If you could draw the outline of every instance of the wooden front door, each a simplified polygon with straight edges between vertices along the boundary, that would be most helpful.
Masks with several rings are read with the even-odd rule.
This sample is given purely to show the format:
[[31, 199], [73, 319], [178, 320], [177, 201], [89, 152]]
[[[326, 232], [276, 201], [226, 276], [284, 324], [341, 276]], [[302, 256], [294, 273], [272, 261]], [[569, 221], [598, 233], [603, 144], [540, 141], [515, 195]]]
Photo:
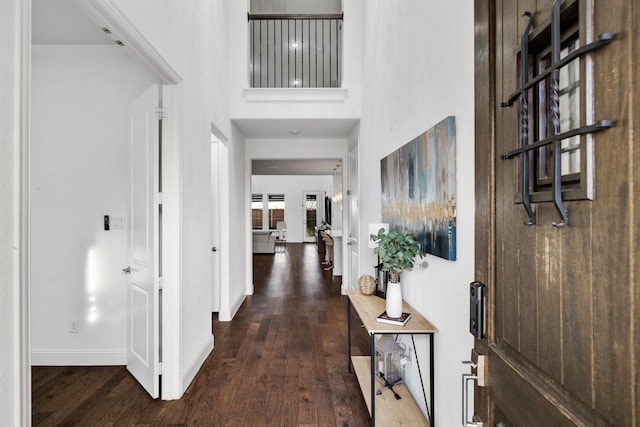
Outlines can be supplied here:
[[[523, 125], [530, 132], [524, 140], [530, 144], [553, 134], [549, 93], [554, 88], [543, 82], [526, 93], [528, 111], [523, 115], [520, 97], [508, 107], [500, 107], [522, 85], [522, 36], [530, 22], [524, 12], [531, 12], [533, 19], [529, 34], [528, 79], [535, 77], [553, 62], [551, 37], [553, 0], [475, 0], [476, 212], [476, 280], [486, 284], [486, 338], [476, 339], [474, 353], [488, 357], [486, 386], [475, 388], [475, 420], [491, 426], [640, 426], [640, 264], [637, 260], [640, 245], [640, 102], [640, 9], [636, 0], [566, 0], [560, 3], [563, 55], [596, 40], [601, 33], [612, 32], [613, 41], [581, 57], [571, 78], [564, 69], [560, 74], [560, 117], [565, 119], [569, 108], [577, 119], [573, 126], [584, 127], [605, 119], [614, 120], [613, 127], [573, 139], [578, 149], [562, 142], [563, 159], [575, 154], [575, 170], [563, 163], [560, 184], [568, 225], [556, 227], [562, 220], [552, 200], [553, 173], [547, 173], [554, 145], [529, 152], [529, 179], [526, 183], [532, 205], [534, 224], [524, 225], [530, 219], [523, 205], [523, 155], [505, 161], [500, 156], [521, 146]], [[566, 104], [572, 90], [576, 98]]]

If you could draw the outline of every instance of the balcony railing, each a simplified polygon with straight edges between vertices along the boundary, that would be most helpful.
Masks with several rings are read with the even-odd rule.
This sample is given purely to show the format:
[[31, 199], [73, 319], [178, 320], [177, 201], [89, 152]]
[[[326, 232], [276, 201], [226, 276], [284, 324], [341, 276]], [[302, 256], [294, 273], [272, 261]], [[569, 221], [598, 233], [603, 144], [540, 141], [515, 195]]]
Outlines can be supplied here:
[[343, 14], [321, 15], [303, 15], [249, 14], [250, 48], [250, 85], [255, 88], [317, 88], [340, 87], [342, 61], [341, 56]]

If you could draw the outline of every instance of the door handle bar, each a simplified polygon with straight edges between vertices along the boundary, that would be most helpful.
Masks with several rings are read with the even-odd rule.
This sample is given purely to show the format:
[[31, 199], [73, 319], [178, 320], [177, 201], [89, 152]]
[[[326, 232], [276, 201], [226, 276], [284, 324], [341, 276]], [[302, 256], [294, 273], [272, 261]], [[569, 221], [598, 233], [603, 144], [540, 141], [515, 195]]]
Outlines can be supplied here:
[[[483, 427], [483, 422], [475, 422], [469, 419], [469, 391], [468, 383], [470, 382], [476, 381], [479, 386], [485, 382], [480, 380], [478, 375], [470, 374], [462, 374], [462, 423], [463, 427]], [[478, 360], [479, 364], [472, 361], [463, 361], [462, 364], [467, 364], [478, 370], [478, 373], [482, 372], [481, 369], [484, 369], [484, 357]]]
[[462, 423], [463, 427], [482, 427], [482, 422], [474, 422], [473, 420], [469, 420], [469, 412], [468, 408], [469, 400], [468, 383], [471, 381], [477, 381], [478, 377], [472, 374], [462, 374], [462, 388], [463, 386], [462, 395]]

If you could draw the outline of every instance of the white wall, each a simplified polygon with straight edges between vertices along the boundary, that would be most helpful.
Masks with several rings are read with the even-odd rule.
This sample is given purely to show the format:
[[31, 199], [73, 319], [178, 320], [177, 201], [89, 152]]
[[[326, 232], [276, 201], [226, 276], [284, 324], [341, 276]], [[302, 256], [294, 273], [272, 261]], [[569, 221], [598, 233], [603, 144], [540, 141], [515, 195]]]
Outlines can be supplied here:
[[[474, 119], [473, 7], [463, 0], [440, 2], [414, 0], [391, 2], [383, 0], [370, 0], [364, 3], [364, 57], [363, 92], [359, 145], [360, 195], [360, 263], [361, 275], [370, 270], [376, 259], [366, 244], [368, 238], [365, 224], [379, 221], [381, 216], [379, 160], [448, 116], [455, 115], [457, 132], [457, 259], [454, 263], [428, 255], [428, 269], [402, 274], [403, 297], [439, 329], [435, 337], [436, 391], [436, 424], [444, 426], [459, 425], [461, 416], [461, 374], [469, 370], [459, 362], [469, 359], [473, 341], [468, 331], [468, 287], [474, 275]], [[415, 396], [422, 396], [414, 368], [408, 382]], [[419, 356], [424, 359], [427, 354], [426, 338], [418, 341]], [[427, 365], [422, 364], [423, 373]]]
[[[127, 165], [127, 105], [154, 81], [145, 68], [123, 54], [122, 49], [116, 46], [59, 46], [33, 46], [32, 57], [31, 197], [31, 311], [32, 361], [33, 365], [91, 365], [122, 364], [126, 363], [126, 278], [121, 271], [127, 264], [127, 228], [113, 229], [114, 217], [126, 218], [128, 202]], [[69, 323], [71, 319], [79, 320], [79, 333], [69, 333]], [[103, 230], [103, 215], [111, 215], [112, 230]]]
[[[287, 224], [287, 232], [286, 237], [288, 242], [303, 242], [303, 224], [304, 206], [303, 192], [308, 191], [319, 191], [319, 213], [318, 220], [321, 221], [324, 217], [324, 197], [333, 193], [333, 176], [329, 175], [323, 176], [315, 176], [311, 175], [299, 176], [257, 176], [253, 175], [251, 181], [251, 192], [255, 194], [258, 193], [264, 195], [266, 201], [266, 195], [271, 194], [285, 194], [285, 220]], [[268, 229], [268, 223], [264, 222], [264, 229]]]
[[20, 292], [26, 293], [26, 278], [21, 284], [20, 263], [20, 254], [26, 250], [20, 239], [20, 178], [22, 171], [20, 156], [21, 148], [26, 148], [27, 137], [22, 132], [28, 125], [28, 91], [22, 92], [26, 87], [23, 77], [29, 75], [25, 71], [29, 63], [22, 63], [21, 47], [28, 48], [28, 38], [23, 44], [23, 36], [29, 33], [30, 29], [27, 23], [30, 16], [29, 3], [18, 0], [2, 1], [3, 12], [0, 16], [0, 59], [0, 114], [2, 118], [0, 129], [0, 210], [0, 343], [0, 383], [3, 384], [0, 401], [0, 420], [8, 425], [26, 425], [30, 418], [30, 372], [27, 362], [28, 356], [24, 350], [29, 347], [22, 347], [21, 336], [28, 336], [28, 322], [23, 323], [26, 306], [21, 304]]

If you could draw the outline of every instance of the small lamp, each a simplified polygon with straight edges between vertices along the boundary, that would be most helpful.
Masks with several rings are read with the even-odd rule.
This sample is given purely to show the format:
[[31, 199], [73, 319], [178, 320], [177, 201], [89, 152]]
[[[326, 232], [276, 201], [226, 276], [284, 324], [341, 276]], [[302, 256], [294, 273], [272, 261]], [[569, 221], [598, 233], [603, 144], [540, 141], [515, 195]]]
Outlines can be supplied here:
[[[401, 360], [404, 354], [404, 350], [396, 341], [392, 335], [385, 334], [380, 337], [375, 344], [375, 361], [377, 369], [376, 378], [380, 383], [394, 385], [402, 380], [401, 376], [402, 368]], [[382, 379], [381, 372], [384, 377]]]

